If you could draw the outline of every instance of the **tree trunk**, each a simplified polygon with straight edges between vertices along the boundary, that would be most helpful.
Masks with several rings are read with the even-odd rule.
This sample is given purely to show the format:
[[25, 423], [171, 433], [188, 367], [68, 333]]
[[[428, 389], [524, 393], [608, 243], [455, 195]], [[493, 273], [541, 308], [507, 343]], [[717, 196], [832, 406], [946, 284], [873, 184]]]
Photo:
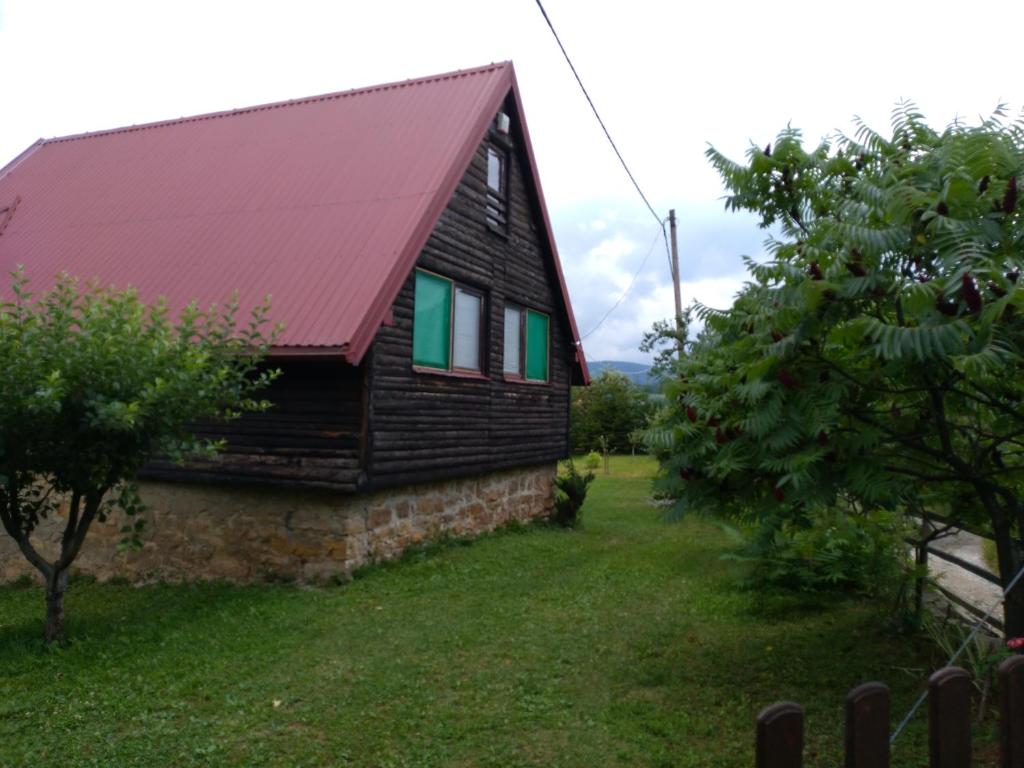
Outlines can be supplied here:
[[[1013, 538], [1011, 525], [1008, 520], [1004, 523], [993, 526], [996, 544], [1001, 582], [1004, 590], [1014, 578], [1022, 564], [1018, 546]], [[1005, 634], [1007, 638], [1024, 637], [1024, 579], [1023, 577], [1007, 595], [1004, 604], [1004, 614]]]
[[52, 577], [47, 579], [46, 592], [47, 616], [45, 630], [45, 641], [47, 645], [64, 639], [64, 596], [68, 583], [68, 571], [66, 570], [55, 571]]
[[1004, 605], [1004, 611], [1005, 633], [1007, 638], [1013, 638], [1024, 637], [1024, 589], [1019, 583], [1008, 596]]

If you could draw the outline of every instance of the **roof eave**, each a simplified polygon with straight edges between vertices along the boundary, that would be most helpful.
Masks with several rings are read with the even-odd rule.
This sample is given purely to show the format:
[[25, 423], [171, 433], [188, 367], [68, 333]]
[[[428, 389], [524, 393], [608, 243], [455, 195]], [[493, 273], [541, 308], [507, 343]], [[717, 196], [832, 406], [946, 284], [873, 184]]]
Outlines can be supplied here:
[[327, 359], [346, 360], [347, 345], [338, 345], [336, 346], [275, 346], [270, 348], [267, 355], [267, 360], [286, 359]]
[[483, 99], [475, 113], [477, 117], [463, 144], [424, 209], [392, 270], [357, 330], [345, 347], [344, 359], [353, 364], [359, 364], [372, 344], [376, 334], [418, 258], [467, 169], [495, 114], [510, 91], [513, 96], [523, 137], [525, 153], [530, 167], [530, 182], [534, 188], [543, 227], [543, 237], [550, 251], [572, 337], [574, 353], [572, 384], [589, 385], [590, 376], [570, 301], [541, 184], [512, 62], [503, 62], [501, 76]]
[[590, 376], [577, 326], [573, 313], [566, 281], [562, 270], [537, 166], [517, 82], [513, 72], [511, 86], [519, 118], [519, 123], [523, 136], [527, 159], [529, 164], [543, 226], [543, 233], [551, 252], [572, 335], [576, 366], [573, 377], [573, 384], [590, 385]]
[[0, 178], [13, 170], [39, 147], [45, 143], [44, 138], [39, 138], [33, 143], [0, 169]]
[[424, 209], [392, 270], [363, 320], [347, 345], [346, 360], [357, 365], [369, 349], [379, 329], [435, 227], [438, 220], [451, 199], [487, 130], [495, 113], [514, 82], [511, 61], [502, 64], [502, 76], [495, 81], [495, 85], [483, 98], [480, 107], [474, 112], [477, 116], [467, 136]]

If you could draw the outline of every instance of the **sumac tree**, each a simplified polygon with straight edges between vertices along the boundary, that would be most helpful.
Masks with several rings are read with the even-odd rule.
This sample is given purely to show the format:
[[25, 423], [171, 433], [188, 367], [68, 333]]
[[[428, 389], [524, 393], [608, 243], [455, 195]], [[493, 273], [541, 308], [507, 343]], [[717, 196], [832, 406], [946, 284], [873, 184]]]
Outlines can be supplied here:
[[[79, 552], [92, 523], [119, 508], [130, 518], [123, 531], [129, 541], [139, 537], [140, 519], [130, 520], [141, 509], [133, 480], [140, 467], [154, 454], [176, 458], [214, 453], [217, 443], [197, 438], [188, 426], [197, 419], [233, 419], [242, 413], [268, 407], [253, 396], [277, 374], [259, 367], [274, 333], [264, 334], [268, 304], [259, 305], [246, 325], [236, 325], [237, 304], [203, 310], [190, 305], [173, 322], [164, 303], [147, 306], [131, 291], [121, 292], [89, 286], [81, 290], [75, 280], [63, 275], [52, 289], [36, 297], [30, 294], [23, 274], [15, 274], [9, 300], [0, 301], [0, 523], [45, 581], [47, 615], [44, 638], [50, 643], [64, 635], [64, 601], [69, 569]], [[31, 536], [42, 520], [59, 513], [67, 520], [56, 551], [48, 553], [37, 547]]]
[[[662, 454], [664, 487], [679, 498], [679, 509], [711, 509], [749, 516], [798, 520], [826, 507], [857, 515], [879, 509], [911, 514], [940, 512], [960, 521], [985, 522], [996, 535], [1000, 575], [1005, 586], [1024, 562], [1024, 284], [1019, 281], [1024, 254], [1024, 223], [1017, 187], [1024, 182], [1024, 123], [1006, 122], [1001, 113], [973, 127], [957, 122], [940, 131], [930, 128], [911, 104], [902, 105], [895, 111], [891, 136], [860, 125], [853, 137], [838, 136], [807, 151], [797, 130], [786, 129], [770, 146], [752, 148], [745, 163], [731, 161], [712, 148], [707, 154], [728, 188], [727, 208], [756, 212], [769, 235], [769, 263], [747, 262], [750, 278], [728, 311], [696, 307], [706, 327], [677, 367], [667, 390], [672, 406], [648, 437]], [[1012, 593], [1005, 609], [1009, 634], [1024, 635], [1024, 589]]]

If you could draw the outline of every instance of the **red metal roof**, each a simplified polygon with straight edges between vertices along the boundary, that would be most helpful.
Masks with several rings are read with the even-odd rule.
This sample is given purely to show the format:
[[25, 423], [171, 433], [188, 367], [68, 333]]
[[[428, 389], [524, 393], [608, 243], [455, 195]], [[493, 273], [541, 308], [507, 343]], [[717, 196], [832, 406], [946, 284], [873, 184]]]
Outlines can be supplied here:
[[[269, 293], [273, 319], [285, 321], [280, 351], [342, 355], [359, 363], [505, 97], [513, 92], [527, 146], [536, 192], [574, 340], [579, 340], [539, 184], [512, 65], [508, 62], [432, 77], [230, 111], [37, 142], [0, 171], [0, 212], [18, 202], [0, 237], [0, 272], [7, 273], [22, 263], [35, 291], [46, 285], [61, 271], [114, 286], [134, 286], [146, 302], [164, 295], [172, 308], [196, 299], [202, 305], [225, 301], [237, 290], [245, 312]], [[588, 378], [581, 349], [577, 378]]]

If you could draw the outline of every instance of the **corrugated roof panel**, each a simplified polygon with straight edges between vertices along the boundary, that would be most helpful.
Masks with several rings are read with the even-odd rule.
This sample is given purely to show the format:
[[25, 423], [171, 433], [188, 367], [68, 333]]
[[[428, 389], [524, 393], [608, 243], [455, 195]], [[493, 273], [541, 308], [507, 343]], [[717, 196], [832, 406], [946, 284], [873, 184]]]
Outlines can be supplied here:
[[21, 203], [0, 239], [0, 271], [9, 272], [22, 263], [36, 291], [62, 271], [118, 287], [134, 285], [147, 302], [163, 295], [174, 309], [196, 299], [202, 306], [225, 301], [237, 290], [245, 312], [270, 293], [273, 317], [287, 324], [279, 344], [286, 347], [346, 347], [361, 357], [497, 110], [515, 82], [510, 63], [307, 99], [39, 142], [0, 171], [0, 208], [20, 194]]

